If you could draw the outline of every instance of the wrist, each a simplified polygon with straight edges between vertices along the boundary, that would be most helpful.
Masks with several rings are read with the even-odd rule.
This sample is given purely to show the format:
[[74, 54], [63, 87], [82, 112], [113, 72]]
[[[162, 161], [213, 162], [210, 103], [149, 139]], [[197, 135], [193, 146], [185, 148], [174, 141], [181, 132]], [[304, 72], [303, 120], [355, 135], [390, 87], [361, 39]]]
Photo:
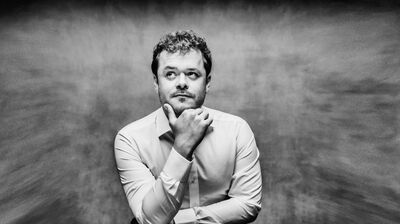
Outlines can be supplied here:
[[173, 146], [173, 147], [177, 153], [181, 154], [180, 155], [188, 160], [192, 160], [193, 149], [192, 151], [191, 147], [187, 146], [183, 144], [176, 144], [176, 142]]

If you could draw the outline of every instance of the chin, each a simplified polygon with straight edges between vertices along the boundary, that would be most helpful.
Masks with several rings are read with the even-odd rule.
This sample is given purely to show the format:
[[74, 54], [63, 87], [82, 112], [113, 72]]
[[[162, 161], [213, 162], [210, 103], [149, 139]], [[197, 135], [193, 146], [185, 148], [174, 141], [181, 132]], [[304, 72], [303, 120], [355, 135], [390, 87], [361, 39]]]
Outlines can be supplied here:
[[176, 113], [179, 114], [183, 112], [183, 111], [187, 109], [191, 109], [196, 108], [195, 106], [191, 105], [172, 105], [173, 108]]
[[177, 116], [179, 116], [184, 110], [189, 109], [194, 109], [199, 107], [194, 104], [186, 103], [171, 103], [170, 105], [172, 106]]

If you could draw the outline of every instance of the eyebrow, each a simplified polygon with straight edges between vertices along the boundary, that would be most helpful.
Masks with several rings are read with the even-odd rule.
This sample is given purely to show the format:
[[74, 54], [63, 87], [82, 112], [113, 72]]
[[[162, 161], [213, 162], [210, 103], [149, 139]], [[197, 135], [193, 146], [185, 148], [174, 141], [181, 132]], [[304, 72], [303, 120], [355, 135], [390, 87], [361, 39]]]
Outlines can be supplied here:
[[[178, 70], [177, 67], [171, 66], [167, 66], [162, 70]], [[187, 68], [189, 69], [185, 69], [185, 71], [195, 71], [200, 72], [198, 69], [194, 68]]]
[[192, 71], [200, 71], [198, 69], [194, 68], [189, 68], [185, 70]]
[[173, 70], [177, 70], [177, 68], [172, 66], [166, 66], [164, 69], [164, 70], [167, 69]]

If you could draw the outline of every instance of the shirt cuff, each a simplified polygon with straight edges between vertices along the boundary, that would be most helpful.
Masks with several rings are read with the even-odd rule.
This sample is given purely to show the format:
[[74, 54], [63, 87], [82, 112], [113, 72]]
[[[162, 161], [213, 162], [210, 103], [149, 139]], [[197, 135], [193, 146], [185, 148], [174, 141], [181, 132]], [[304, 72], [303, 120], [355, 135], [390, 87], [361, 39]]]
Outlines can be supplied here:
[[174, 222], [177, 224], [197, 224], [196, 214], [195, 213], [194, 209], [190, 208], [188, 209], [186, 209], [180, 210], [174, 218]]
[[189, 173], [192, 163], [193, 162], [189, 161], [181, 155], [173, 148], [172, 148], [166, 163], [164, 166], [163, 172], [169, 177], [180, 181], [181, 182], [187, 182], [188, 177]]

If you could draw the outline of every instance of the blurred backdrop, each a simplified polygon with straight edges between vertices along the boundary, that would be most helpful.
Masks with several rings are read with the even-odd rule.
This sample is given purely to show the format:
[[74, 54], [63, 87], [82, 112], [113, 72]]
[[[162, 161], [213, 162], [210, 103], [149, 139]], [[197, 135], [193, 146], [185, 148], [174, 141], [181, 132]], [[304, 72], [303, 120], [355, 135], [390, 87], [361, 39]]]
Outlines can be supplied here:
[[113, 150], [113, 143], [116, 132], [125, 125], [148, 114], [160, 106], [153, 88], [150, 66], [153, 46], [163, 34], [180, 29], [192, 29], [206, 38], [214, 58], [211, 88], [206, 101], [207, 106], [238, 115], [247, 120], [254, 131], [261, 155], [261, 165], [263, 173], [263, 208], [255, 224], [329, 223], [384, 224], [400, 224], [400, 10], [397, 1], [337, 1], [329, 3], [322, 1], [272, 1], [265, 3], [254, 1], [194, 1], [157, 1], [134, 3], [115, 1], [6, 1], [1, 3], [0, 30], [0, 224], [50, 223], [105, 224], [127, 224], [132, 217], [116, 171]]

